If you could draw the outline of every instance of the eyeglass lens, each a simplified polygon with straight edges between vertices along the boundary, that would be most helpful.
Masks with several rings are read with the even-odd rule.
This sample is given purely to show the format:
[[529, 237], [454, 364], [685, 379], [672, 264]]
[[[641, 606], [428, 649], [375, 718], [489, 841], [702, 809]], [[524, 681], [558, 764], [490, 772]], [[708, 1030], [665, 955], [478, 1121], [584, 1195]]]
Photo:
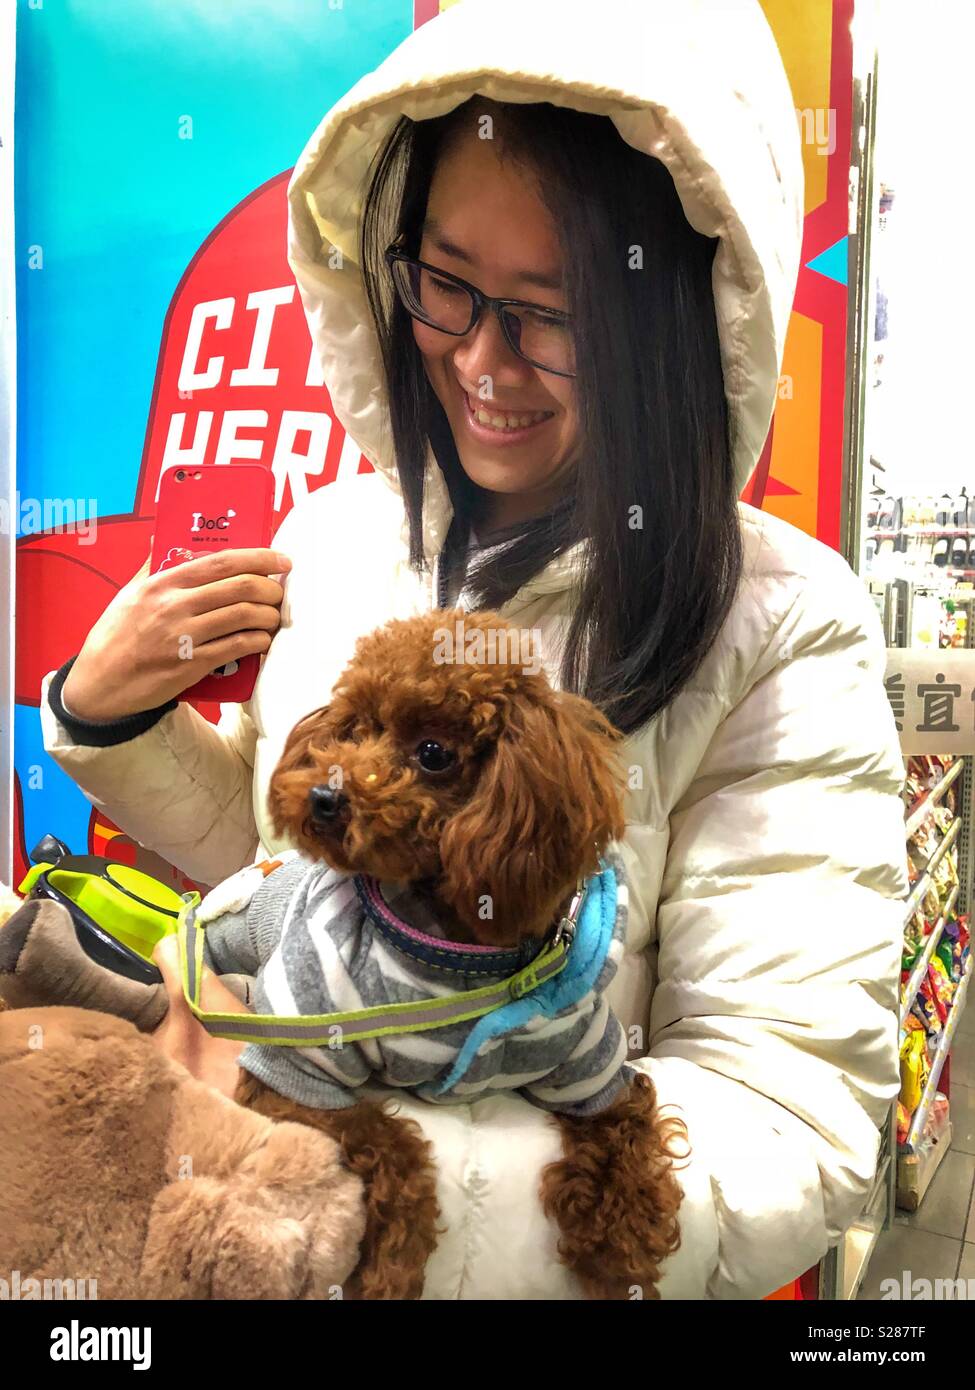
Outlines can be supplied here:
[[[423, 267], [403, 261], [393, 261], [393, 271], [399, 291], [408, 310], [434, 327], [455, 334], [463, 334], [473, 326], [474, 300], [470, 292], [453, 282], [440, 277]], [[503, 311], [511, 343], [520, 354], [534, 364], [561, 372], [574, 372], [573, 337], [567, 324], [542, 310], [508, 306]]]

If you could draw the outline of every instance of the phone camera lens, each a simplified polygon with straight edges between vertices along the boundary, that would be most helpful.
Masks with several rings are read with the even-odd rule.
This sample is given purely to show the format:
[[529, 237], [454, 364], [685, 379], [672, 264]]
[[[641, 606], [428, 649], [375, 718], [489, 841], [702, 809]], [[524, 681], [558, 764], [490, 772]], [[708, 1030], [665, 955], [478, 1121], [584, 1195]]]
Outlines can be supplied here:
[[178, 469], [175, 476], [178, 483], [184, 480], [186, 475], [184, 470]]

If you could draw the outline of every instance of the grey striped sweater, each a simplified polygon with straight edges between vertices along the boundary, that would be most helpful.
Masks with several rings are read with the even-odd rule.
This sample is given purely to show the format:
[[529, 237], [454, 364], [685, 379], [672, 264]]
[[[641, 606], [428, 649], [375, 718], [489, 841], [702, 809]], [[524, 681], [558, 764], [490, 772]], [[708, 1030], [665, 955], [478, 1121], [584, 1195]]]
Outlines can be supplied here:
[[[329, 1014], [379, 1005], [431, 999], [496, 983], [530, 962], [538, 947], [529, 943], [516, 953], [447, 942], [421, 899], [406, 885], [343, 874], [290, 850], [271, 873], [251, 865], [211, 891], [197, 910], [194, 921], [205, 930], [204, 963], [218, 975], [247, 977], [246, 999], [256, 1013], [284, 1016]], [[590, 966], [591, 984], [574, 1003], [546, 1015], [537, 1015], [478, 1046], [458, 1080], [444, 1088], [475, 1022], [466, 1021], [431, 1030], [352, 1042], [337, 1037], [329, 1047], [289, 1047], [247, 1043], [239, 1064], [279, 1093], [315, 1108], [341, 1108], [355, 1103], [359, 1088], [371, 1082], [405, 1088], [434, 1103], [460, 1102], [501, 1090], [516, 1090], [542, 1108], [577, 1115], [596, 1113], [611, 1104], [629, 1082], [625, 1035], [603, 995], [623, 953], [628, 897], [619, 856], [611, 851], [603, 856], [618, 877], [615, 909], [608, 907], [602, 947]]]

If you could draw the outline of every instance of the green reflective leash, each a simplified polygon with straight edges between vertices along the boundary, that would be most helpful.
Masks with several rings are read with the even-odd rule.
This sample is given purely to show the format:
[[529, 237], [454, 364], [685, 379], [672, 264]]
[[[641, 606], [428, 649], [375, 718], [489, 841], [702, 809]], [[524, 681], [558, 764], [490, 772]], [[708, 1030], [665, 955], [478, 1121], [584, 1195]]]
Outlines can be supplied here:
[[177, 925], [183, 993], [193, 1014], [212, 1036], [243, 1042], [290, 1047], [330, 1047], [337, 1050], [345, 1044], [395, 1034], [423, 1032], [478, 1018], [526, 995], [565, 968], [578, 914], [587, 890], [579, 884], [566, 914], [560, 919], [551, 941], [534, 961], [503, 981], [477, 989], [408, 1003], [380, 1005], [358, 1010], [319, 1015], [286, 1016], [204, 1011], [200, 1005], [205, 930], [188, 919], [201, 903], [199, 892], [190, 894], [180, 912]]

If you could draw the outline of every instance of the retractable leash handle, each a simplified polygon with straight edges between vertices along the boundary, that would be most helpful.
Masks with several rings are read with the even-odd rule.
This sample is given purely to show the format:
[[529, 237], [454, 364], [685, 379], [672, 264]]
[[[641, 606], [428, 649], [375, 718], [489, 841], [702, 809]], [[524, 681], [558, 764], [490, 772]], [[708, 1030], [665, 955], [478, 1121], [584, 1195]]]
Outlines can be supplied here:
[[64, 843], [50, 835], [44, 836], [31, 853], [32, 867], [17, 887], [25, 900], [46, 899], [57, 903], [70, 914], [81, 949], [98, 965], [144, 984], [158, 984], [163, 978], [151, 959], [157, 941], [174, 932], [185, 899], [172, 888], [134, 867], [94, 855], [73, 855]]
[[431, 999], [321, 1015], [290, 1016], [210, 1012], [200, 1006], [205, 930], [194, 923], [200, 895], [194, 893], [181, 910], [177, 926], [182, 987], [188, 1004], [195, 1017], [212, 1036], [239, 1041], [285, 1047], [329, 1047], [337, 1049], [345, 1044], [390, 1035], [429, 1031], [460, 1022], [474, 1020], [527, 995], [565, 968], [585, 890], [580, 884], [566, 915], [560, 920], [553, 939], [533, 962], [498, 984]]

